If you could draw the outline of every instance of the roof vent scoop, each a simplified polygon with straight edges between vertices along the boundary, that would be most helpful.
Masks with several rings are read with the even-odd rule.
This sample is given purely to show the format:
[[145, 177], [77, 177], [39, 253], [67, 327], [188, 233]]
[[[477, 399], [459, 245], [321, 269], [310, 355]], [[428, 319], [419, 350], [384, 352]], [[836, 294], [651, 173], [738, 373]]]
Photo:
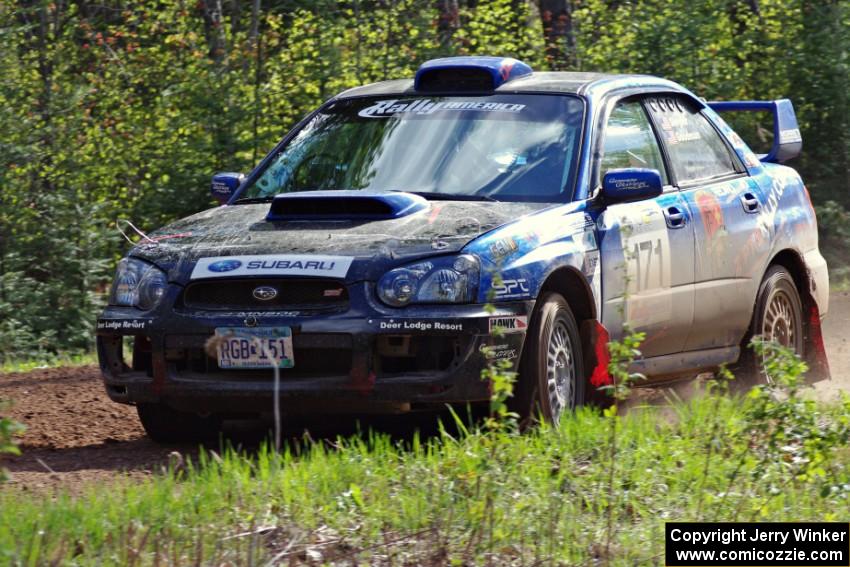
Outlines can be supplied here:
[[436, 59], [425, 62], [419, 68], [415, 76], [414, 89], [421, 92], [452, 92], [491, 91], [512, 80], [533, 73], [532, 68], [523, 62], [512, 58], [473, 56], [462, 56]]
[[418, 195], [402, 192], [369, 192], [358, 190], [331, 190], [329, 191], [307, 191], [277, 195], [273, 200], [266, 218], [267, 221], [306, 220], [379, 220], [400, 218], [428, 208], [428, 201]]

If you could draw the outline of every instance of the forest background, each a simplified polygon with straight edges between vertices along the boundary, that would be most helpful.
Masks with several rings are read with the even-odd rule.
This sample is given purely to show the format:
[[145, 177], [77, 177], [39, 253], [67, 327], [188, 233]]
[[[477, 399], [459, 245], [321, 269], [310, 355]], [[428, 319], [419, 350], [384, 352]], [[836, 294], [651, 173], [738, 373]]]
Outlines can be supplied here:
[[[208, 192], [210, 176], [217, 171], [249, 171], [302, 116], [336, 93], [354, 85], [411, 75], [421, 62], [438, 56], [472, 54], [514, 56], [537, 69], [648, 73], [678, 81], [708, 100], [792, 98], [804, 138], [804, 154], [791, 164], [802, 173], [818, 211], [822, 248], [830, 261], [833, 284], [842, 285], [850, 275], [850, 3], [846, 0], [314, 0], [136, 0], [132, 1], [0, 0], [0, 347], [0, 362], [91, 350], [94, 321], [118, 258], [128, 247], [115, 228], [117, 219], [128, 219], [145, 231], [213, 205]], [[753, 135], [764, 138], [765, 130], [750, 128]]]

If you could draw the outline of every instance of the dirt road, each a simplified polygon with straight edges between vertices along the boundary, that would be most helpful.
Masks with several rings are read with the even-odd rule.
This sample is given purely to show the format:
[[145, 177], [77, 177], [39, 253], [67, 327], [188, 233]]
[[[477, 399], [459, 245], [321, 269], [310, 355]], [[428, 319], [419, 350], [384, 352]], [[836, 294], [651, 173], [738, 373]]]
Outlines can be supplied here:
[[[175, 447], [162, 447], [148, 440], [138, 422], [134, 408], [110, 402], [104, 392], [97, 368], [85, 367], [37, 370], [29, 373], [0, 375], [0, 400], [14, 400], [14, 405], [3, 413], [26, 425], [27, 430], [21, 439], [22, 457], [6, 458], [0, 463], [12, 473], [11, 489], [44, 491], [57, 487], [76, 489], [84, 485], [122, 475], [133, 477], [147, 475], [167, 463], [169, 453], [176, 450], [186, 453], [195, 451], [191, 446]], [[833, 380], [815, 385], [816, 395], [823, 400], [837, 397], [840, 391], [850, 391], [850, 294], [843, 291], [832, 296], [829, 316], [824, 325], [827, 349]], [[644, 404], [650, 396], [662, 400], [666, 393], [657, 389], [653, 394], [642, 393]]]

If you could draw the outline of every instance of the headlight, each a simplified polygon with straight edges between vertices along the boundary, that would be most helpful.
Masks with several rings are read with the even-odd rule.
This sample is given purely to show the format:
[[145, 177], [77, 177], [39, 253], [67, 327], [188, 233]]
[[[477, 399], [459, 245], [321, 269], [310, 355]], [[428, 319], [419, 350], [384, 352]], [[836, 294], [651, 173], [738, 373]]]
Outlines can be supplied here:
[[134, 306], [144, 310], [150, 310], [154, 308], [163, 296], [168, 285], [165, 273], [154, 266], [145, 262], [132, 258], [125, 258], [120, 261], [112, 287], [109, 300], [109, 305]]
[[469, 255], [461, 255], [436, 258], [394, 269], [386, 273], [378, 282], [377, 291], [379, 298], [385, 303], [394, 307], [400, 307], [413, 303], [470, 303], [476, 298], [479, 279], [479, 263], [476, 257]]

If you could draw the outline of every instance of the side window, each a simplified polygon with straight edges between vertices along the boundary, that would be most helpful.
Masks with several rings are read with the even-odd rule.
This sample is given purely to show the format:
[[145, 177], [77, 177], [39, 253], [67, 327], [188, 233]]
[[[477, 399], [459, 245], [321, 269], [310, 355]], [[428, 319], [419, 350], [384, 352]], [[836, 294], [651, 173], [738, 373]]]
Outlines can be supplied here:
[[658, 96], [647, 98], [647, 107], [658, 125], [660, 134], [667, 148], [671, 166], [680, 185], [733, 174], [738, 171], [728, 148], [718, 133], [694, 104], [686, 99], [673, 96]]
[[646, 168], [655, 169], [660, 172], [663, 183], [667, 185], [667, 178], [659, 145], [642, 105], [636, 101], [618, 103], [609, 117], [605, 127], [603, 151], [600, 166], [600, 180], [610, 169], [631, 168]]

